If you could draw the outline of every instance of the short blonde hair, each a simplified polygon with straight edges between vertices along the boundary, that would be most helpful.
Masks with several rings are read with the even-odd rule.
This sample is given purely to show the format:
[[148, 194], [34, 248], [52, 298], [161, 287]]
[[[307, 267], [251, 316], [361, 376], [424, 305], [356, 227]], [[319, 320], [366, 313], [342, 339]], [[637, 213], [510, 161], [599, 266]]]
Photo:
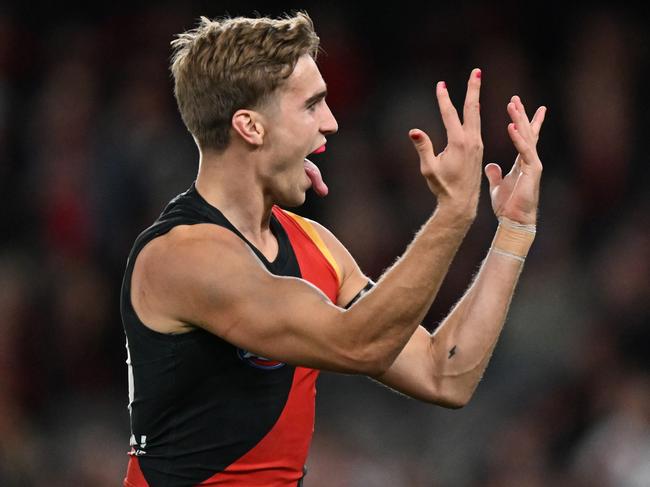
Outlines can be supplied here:
[[174, 80], [174, 92], [181, 116], [187, 128], [197, 141], [200, 147], [221, 151], [227, 147], [230, 141], [231, 118], [236, 111], [243, 108], [254, 109], [260, 107], [269, 100], [271, 94], [291, 75], [299, 58], [306, 53], [316, 59], [320, 41], [314, 30], [313, 22], [306, 12], [299, 12], [294, 15], [279, 19], [238, 17], [211, 20], [202, 16], [196, 28], [180, 34], [171, 43], [173, 50], [171, 69]]

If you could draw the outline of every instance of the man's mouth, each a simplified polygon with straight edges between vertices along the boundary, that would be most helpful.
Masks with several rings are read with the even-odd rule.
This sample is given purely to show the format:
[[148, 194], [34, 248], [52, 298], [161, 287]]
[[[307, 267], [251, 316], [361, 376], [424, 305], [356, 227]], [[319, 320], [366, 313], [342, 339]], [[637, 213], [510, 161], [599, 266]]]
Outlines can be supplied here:
[[[323, 197], [327, 195], [329, 190], [327, 186], [324, 182], [320, 171], [314, 163], [309, 160], [305, 158], [304, 161], [304, 169], [306, 174], [311, 182], [311, 186], [318, 196]], [[320, 154], [326, 151], [326, 147], [324, 143], [323, 145], [314, 151], [310, 154]]]

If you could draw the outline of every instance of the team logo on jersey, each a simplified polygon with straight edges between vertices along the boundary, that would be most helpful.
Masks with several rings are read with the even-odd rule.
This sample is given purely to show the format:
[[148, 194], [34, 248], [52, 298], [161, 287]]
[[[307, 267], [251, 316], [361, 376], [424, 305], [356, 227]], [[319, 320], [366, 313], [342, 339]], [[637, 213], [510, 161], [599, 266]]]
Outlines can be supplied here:
[[237, 353], [240, 359], [245, 362], [249, 365], [258, 369], [271, 370], [277, 369], [283, 367], [285, 363], [273, 360], [268, 359], [251, 353], [242, 349], [237, 349]]

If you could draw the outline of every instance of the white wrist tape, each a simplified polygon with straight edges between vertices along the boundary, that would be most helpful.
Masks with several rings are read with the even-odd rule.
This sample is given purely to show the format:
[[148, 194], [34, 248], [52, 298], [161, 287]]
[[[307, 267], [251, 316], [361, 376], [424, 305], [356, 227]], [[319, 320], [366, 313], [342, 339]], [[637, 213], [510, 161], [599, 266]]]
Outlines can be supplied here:
[[517, 223], [504, 217], [499, 219], [499, 225], [491, 246], [490, 250], [497, 254], [513, 258], [522, 262], [524, 261], [535, 237], [536, 233], [536, 226]]

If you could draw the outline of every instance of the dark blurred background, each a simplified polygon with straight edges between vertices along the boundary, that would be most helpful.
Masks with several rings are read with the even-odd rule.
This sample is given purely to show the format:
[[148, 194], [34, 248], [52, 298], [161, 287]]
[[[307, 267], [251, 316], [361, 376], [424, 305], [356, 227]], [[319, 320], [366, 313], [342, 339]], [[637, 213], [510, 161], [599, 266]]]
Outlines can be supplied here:
[[[508, 486], [649, 487], [650, 483], [650, 201], [648, 146], [650, 118], [650, 18], [645, 10], [602, 4], [545, 3], [524, 7], [525, 2], [408, 4], [383, 9], [360, 4], [231, 2], [121, 3], [76, 5], [13, 1], [0, 5], [0, 399], [0, 486], [120, 486], [127, 462], [128, 434], [126, 354], [117, 296], [128, 251], [137, 234], [155, 219], [167, 201], [190, 185], [197, 170], [197, 152], [176, 111], [168, 67], [172, 36], [194, 26], [199, 15], [276, 15], [299, 8], [310, 12], [325, 49], [318, 61], [330, 89], [329, 103], [341, 126], [325, 154], [314, 157], [332, 191], [324, 201], [311, 194], [301, 212], [330, 227], [374, 279], [395, 260], [435, 206], [419, 173], [417, 157], [406, 134], [413, 126], [426, 130], [441, 150], [445, 141], [434, 95], [434, 82], [445, 79], [457, 107], [463, 100], [466, 78], [473, 67], [483, 68], [482, 111], [485, 160], [509, 169], [515, 154], [506, 132], [506, 103], [519, 93], [531, 114], [542, 103], [550, 108], [539, 145], [544, 171], [538, 233], [493, 359], [471, 403], [462, 410], [448, 411], [399, 396], [365, 378], [321, 374], [315, 437], [306, 484], [310, 487], [339, 486], [493, 487]], [[469, 284], [488, 248], [496, 226], [484, 183], [479, 216], [462, 247], [425, 324], [432, 331]]]

